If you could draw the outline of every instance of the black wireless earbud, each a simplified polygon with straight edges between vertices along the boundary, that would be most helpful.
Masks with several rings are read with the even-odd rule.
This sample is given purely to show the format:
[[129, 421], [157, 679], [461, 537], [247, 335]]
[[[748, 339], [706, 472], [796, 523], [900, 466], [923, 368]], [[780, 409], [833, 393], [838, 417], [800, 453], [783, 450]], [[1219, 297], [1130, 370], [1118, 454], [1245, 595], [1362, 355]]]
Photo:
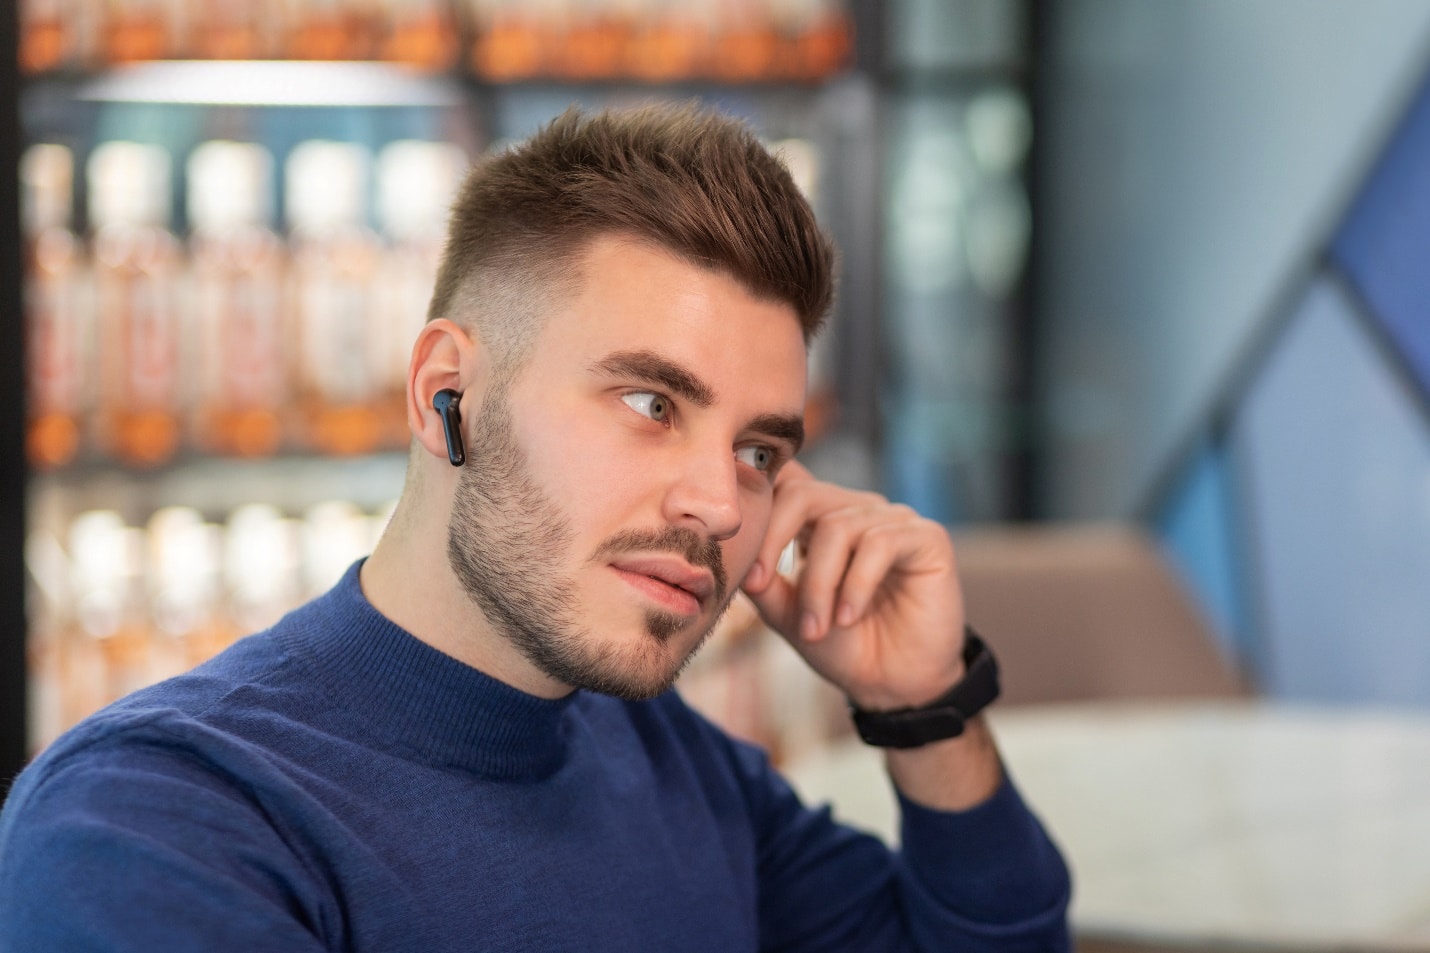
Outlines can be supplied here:
[[442, 389], [433, 396], [433, 406], [442, 419], [449, 461], [453, 466], [460, 467], [465, 463], [465, 450], [460, 428], [460, 417], [459, 404], [462, 394], [452, 389]]

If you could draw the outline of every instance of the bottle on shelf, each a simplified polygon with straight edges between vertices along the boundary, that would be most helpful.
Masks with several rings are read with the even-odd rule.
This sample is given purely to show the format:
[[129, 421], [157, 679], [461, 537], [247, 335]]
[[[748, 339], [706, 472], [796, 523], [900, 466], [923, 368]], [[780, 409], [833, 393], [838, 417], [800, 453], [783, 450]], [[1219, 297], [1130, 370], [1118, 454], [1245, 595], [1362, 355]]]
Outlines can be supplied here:
[[273, 159], [267, 148], [254, 144], [211, 140], [193, 150], [187, 164], [190, 267], [197, 356], [189, 442], [206, 453], [252, 457], [274, 454], [282, 446], [290, 376], [288, 365], [290, 331], [282, 294], [286, 255], [284, 243], [270, 227]]
[[76, 3], [72, 0], [24, 0], [19, 6], [20, 22], [20, 43], [18, 51], [18, 64], [23, 72], [31, 74], [41, 73], [62, 68], [73, 63], [78, 54], [78, 45], [73, 16]]
[[460, 52], [459, 37], [449, 0], [386, 0], [386, 35], [381, 45], [381, 59], [401, 63], [426, 71], [437, 72], [448, 70], [456, 65]]
[[301, 581], [301, 533], [299, 521], [285, 516], [273, 505], [249, 502], [237, 507], [229, 516], [223, 531], [223, 570], [227, 600], [227, 615], [232, 629], [240, 635], [267, 629], [300, 603], [306, 594]]
[[186, 44], [183, 28], [185, 16], [183, 0], [107, 0], [102, 15], [102, 58], [109, 63], [127, 63], [172, 58], [182, 55]]
[[531, 0], [466, 0], [473, 37], [468, 64], [476, 75], [489, 81], [504, 82], [534, 78], [542, 75], [546, 67], [545, 51], [555, 48], [552, 21], [543, 8], [551, 5], [549, 0], [538, 3]]
[[564, 27], [560, 35], [561, 43], [551, 58], [552, 72], [561, 77], [576, 80], [606, 79], [627, 74], [626, 56], [633, 24], [629, 3], [610, 0], [599, 2], [570, 0], [553, 11]]
[[374, 297], [374, 282], [381, 256], [380, 240], [366, 225], [366, 201], [370, 153], [357, 144], [312, 140], [295, 146], [286, 164], [286, 208], [290, 237], [290, 281], [297, 336], [299, 403], [305, 445], [320, 452], [339, 456], [367, 453], [383, 448], [385, 433], [381, 367], [374, 366], [371, 341], [385, 339], [381, 310]]
[[75, 723], [128, 693], [201, 664], [242, 636], [268, 627], [307, 598], [328, 590], [354, 560], [370, 552], [396, 501], [369, 513], [350, 502], [333, 500], [314, 505], [294, 519], [270, 504], [246, 503], [231, 511], [223, 525], [207, 522], [199, 511], [185, 506], [166, 506], [153, 513], [142, 527], [127, 525], [116, 510], [87, 510], [74, 515], [42, 511], [28, 535], [25, 550], [31, 613], [27, 636], [32, 751], [38, 751]]
[[353, 562], [371, 552], [376, 533], [374, 525], [377, 518], [369, 515], [353, 503], [342, 500], [330, 500], [315, 504], [304, 511], [302, 521], [303, 576], [306, 589], [305, 598], [312, 598], [322, 594], [336, 584]]
[[238, 634], [222, 610], [222, 528], [204, 521], [199, 511], [178, 505], [159, 509], [147, 522], [146, 535], [148, 558], [148, 602], [153, 631], [149, 676], [154, 682], [183, 672], [225, 649]]
[[71, 463], [80, 448], [84, 421], [91, 408], [93, 395], [88, 388], [91, 334], [84, 298], [88, 283], [82, 244], [70, 229], [73, 188], [73, 158], [70, 149], [57, 144], [38, 144], [27, 149], [21, 161], [25, 263], [26, 365], [29, 399], [26, 444], [29, 463], [41, 471]]
[[785, 67], [786, 74], [796, 79], [813, 80], [831, 76], [845, 65], [852, 50], [852, 26], [843, 0], [774, 0], [776, 15], [782, 25], [782, 35], [786, 37], [790, 48]]
[[170, 231], [170, 156], [161, 147], [113, 140], [96, 147], [88, 162], [96, 314], [101, 357], [99, 435], [109, 453], [128, 464], [149, 467], [165, 462], [176, 452], [180, 441], [180, 413], [183, 400], [180, 314], [176, 297], [182, 269], [181, 243]]
[[53, 528], [42, 525], [30, 528], [25, 545], [25, 562], [27, 570], [27, 604], [26, 651], [28, 679], [27, 705], [30, 751], [35, 752], [52, 741], [67, 727], [65, 652], [73, 623], [69, 560]]
[[766, 79], [774, 75], [778, 65], [779, 39], [770, 12], [768, 0], [722, 0], [715, 8], [718, 12], [713, 50], [710, 60], [710, 75], [723, 81], [744, 82]]
[[63, 684], [65, 691], [64, 722], [71, 725], [118, 698], [152, 682], [151, 630], [148, 623], [143, 586], [143, 530], [125, 525], [117, 511], [97, 510], [83, 513], [70, 524], [68, 549], [71, 569], [71, 591], [75, 604], [75, 618], [64, 640]]
[[379, 223], [387, 244], [377, 285], [381, 335], [372, 337], [374, 366], [381, 369], [388, 446], [401, 446], [410, 440], [404, 404], [407, 372], [413, 345], [425, 322], [445, 240], [446, 222], [451, 202], [469, 161], [461, 148], [447, 143], [399, 139], [380, 151], [377, 166], [377, 206]]
[[269, 59], [280, 54], [282, 30], [287, 6], [282, 0], [248, 0], [242, 3], [214, 3], [203, 0], [187, 0], [186, 12], [189, 18], [189, 48], [184, 55], [198, 59], [235, 60]]
[[668, 82], [705, 74], [707, 70], [713, 31], [714, 7], [708, 2], [687, 2], [683, 0], [640, 0], [641, 4], [635, 15], [635, 24], [628, 48], [626, 68], [632, 77], [653, 82]]
[[299, 60], [367, 60], [375, 57], [381, 38], [383, 12], [378, 0], [288, 0], [286, 23], [288, 36], [284, 52], [287, 58]]

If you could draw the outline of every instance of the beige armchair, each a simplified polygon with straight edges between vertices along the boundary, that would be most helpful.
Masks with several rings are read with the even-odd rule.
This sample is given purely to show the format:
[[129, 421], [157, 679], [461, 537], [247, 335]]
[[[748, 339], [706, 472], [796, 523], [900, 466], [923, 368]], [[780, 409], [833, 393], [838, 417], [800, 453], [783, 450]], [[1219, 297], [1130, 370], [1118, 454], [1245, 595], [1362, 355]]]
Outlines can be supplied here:
[[984, 635], [999, 657], [1003, 675], [1003, 705], [1100, 699], [1235, 697], [1251, 695], [1251, 686], [1222, 651], [1203, 616], [1154, 541], [1144, 530], [1126, 524], [1094, 524], [988, 528], [956, 532], [955, 543], [969, 622]]

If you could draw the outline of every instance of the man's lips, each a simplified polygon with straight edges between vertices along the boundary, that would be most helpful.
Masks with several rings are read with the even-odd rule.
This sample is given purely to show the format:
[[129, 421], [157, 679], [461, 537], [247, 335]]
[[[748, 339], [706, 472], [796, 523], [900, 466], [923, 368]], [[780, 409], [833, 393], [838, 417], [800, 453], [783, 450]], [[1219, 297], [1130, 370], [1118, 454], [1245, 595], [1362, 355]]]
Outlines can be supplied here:
[[683, 560], [673, 557], [630, 555], [613, 560], [610, 565], [618, 572], [624, 574], [628, 581], [655, 599], [680, 612], [694, 614], [709, 601], [714, 592], [715, 585], [712, 573], [691, 566]]

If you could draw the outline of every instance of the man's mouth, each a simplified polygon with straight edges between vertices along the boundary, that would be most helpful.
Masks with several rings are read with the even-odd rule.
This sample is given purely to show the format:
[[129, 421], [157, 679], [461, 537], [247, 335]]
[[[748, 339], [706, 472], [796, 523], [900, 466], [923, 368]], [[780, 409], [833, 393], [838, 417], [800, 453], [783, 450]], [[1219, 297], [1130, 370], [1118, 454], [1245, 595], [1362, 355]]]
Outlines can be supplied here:
[[663, 608], [681, 615], [697, 615], [710, 600], [715, 591], [715, 582], [711, 572], [693, 567], [677, 557], [653, 555], [628, 555], [613, 560], [610, 565], [624, 580], [650, 599], [661, 604]]

